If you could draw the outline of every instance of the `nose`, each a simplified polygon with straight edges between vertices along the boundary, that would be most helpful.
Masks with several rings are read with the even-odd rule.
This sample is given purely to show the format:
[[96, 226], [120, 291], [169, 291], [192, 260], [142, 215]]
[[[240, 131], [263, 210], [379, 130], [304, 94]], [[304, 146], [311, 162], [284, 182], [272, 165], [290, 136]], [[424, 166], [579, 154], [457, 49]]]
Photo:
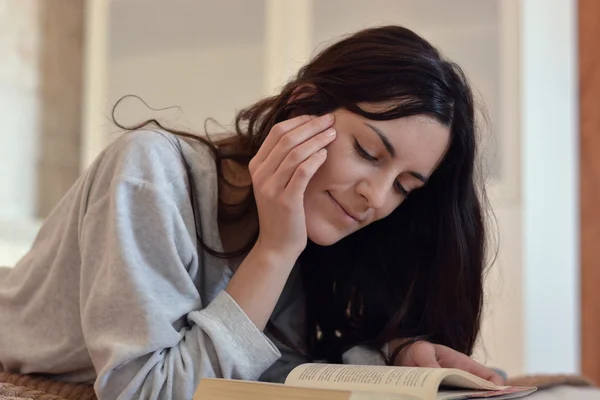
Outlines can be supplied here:
[[393, 182], [389, 182], [389, 180], [382, 176], [377, 176], [367, 180], [361, 181], [357, 187], [358, 193], [366, 199], [369, 208], [374, 209], [379, 209], [384, 206], [391, 192]]

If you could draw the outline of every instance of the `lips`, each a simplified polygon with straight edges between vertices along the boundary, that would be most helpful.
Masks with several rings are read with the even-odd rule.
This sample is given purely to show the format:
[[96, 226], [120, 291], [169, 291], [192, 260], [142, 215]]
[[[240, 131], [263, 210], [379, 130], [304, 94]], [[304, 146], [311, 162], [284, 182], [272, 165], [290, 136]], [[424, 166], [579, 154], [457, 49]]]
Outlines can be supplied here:
[[347, 211], [347, 209], [343, 206], [333, 197], [329, 191], [327, 191], [328, 194], [333, 200], [342, 210], [345, 213], [350, 217], [356, 221], [360, 221], [360, 218], [359, 218], [355, 215]]

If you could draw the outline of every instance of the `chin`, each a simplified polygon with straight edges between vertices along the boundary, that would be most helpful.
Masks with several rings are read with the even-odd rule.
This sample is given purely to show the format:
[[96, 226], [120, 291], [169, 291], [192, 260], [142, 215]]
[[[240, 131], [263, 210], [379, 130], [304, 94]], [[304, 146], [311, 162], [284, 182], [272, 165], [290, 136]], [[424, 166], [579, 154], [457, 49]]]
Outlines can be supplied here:
[[307, 235], [309, 240], [318, 245], [323, 246], [330, 246], [336, 243], [344, 237], [346, 236], [336, 228], [324, 221], [310, 221], [306, 220], [307, 230]]

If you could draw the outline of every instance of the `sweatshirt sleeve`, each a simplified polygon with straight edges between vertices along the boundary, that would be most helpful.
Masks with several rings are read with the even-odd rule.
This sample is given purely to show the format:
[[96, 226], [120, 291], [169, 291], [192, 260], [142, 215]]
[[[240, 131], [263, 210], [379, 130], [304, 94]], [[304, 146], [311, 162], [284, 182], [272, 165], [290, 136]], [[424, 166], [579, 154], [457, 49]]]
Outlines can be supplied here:
[[80, 308], [84, 339], [97, 374], [95, 390], [99, 399], [191, 399], [201, 377], [255, 380], [280, 357], [280, 352], [224, 290], [209, 304], [203, 304], [197, 288], [201, 283], [193, 281], [188, 270], [199, 263], [195, 239], [181, 214], [181, 202], [168, 184], [159, 185], [131, 178], [115, 177], [106, 193], [90, 205], [82, 224], [80, 242], [82, 259]]
[[[378, 351], [374, 349], [363, 346], [356, 346], [343, 353], [342, 360], [344, 364], [363, 365], [386, 365], [385, 359], [382, 354]], [[388, 350], [387, 344], [381, 349], [385, 354]]]

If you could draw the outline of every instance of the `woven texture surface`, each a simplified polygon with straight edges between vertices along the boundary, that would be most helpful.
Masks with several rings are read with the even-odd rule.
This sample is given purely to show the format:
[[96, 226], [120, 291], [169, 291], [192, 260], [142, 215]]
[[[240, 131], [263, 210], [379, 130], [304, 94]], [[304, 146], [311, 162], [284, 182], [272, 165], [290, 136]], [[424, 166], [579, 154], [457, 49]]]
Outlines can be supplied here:
[[97, 399], [92, 385], [58, 382], [47, 378], [25, 375], [0, 372], [0, 400], [30, 399], [43, 400], [95, 400]]

